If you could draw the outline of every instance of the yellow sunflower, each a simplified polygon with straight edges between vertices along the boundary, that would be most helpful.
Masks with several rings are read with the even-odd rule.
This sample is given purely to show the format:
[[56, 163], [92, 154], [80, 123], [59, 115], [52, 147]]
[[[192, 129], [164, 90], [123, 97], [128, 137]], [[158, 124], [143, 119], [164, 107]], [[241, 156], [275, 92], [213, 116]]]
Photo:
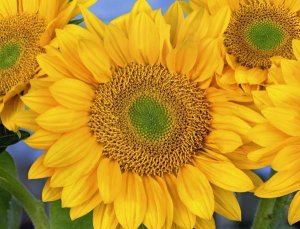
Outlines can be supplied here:
[[16, 130], [17, 126], [11, 121], [16, 112], [22, 108], [23, 104], [19, 98], [21, 94], [28, 89], [30, 80], [39, 74], [39, 67], [36, 58], [37, 55], [44, 52], [44, 46], [50, 43], [54, 36], [54, 29], [63, 27], [68, 24], [69, 20], [79, 13], [78, 2], [83, 3], [88, 6], [95, 2], [92, 0], [82, 0], [78, 1], [58, 0], [0, 0], [0, 28], [1, 32], [0, 39], [0, 57], [1, 61], [0, 66], [0, 118], [5, 127], [11, 130]]
[[[246, 106], [252, 101], [243, 94], [202, 85], [197, 82], [205, 82], [191, 73], [200, 66], [205, 59], [198, 58], [198, 43], [189, 39], [188, 28], [173, 27], [165, 21], [178, 19], [171, 13], [180, 8], [177, 2], [165, 17], [158, 11], [153, 11], [146, 1], [140, 0], [134, 6], [130, 13], [105, 25], [86, 9], [81, 7], [88, 30], [74, 25], [67, 25], [64, 30], [57, 30], [57, 47], [47, 47], [47, 52], [38, 57], [39, 64], [48, 77], [31, 80], [32, 89], [21, 99], [30, 109], [17, 114], [16, 121], [21, 127], [35, 131], [26, 141], [31, 147], [47, 150], [32, 166], [29, 172], [29, 178], [34, 179], [49, 177], [42, 194], [43, 201], [53, 201], [61, 198], [63, 207], [70, 208], [70, 217], [75, 219], [93, 211], [94, 228], [115, 228], [119, 226], [130, 229], [137, 229], [142, 222], [148, 228], [214, 228], [213, 215], [214, 211], [232, 220], [241, 220], [241, 213], [234, 192], [250, 191], [261, 182], [257, 176], [249, 170], [257, 165], [246, 158], [246, 152], [257, 147], [247, 139], [247, 132], [256, 124], [266, 122], [262, 116]], [[170, 34], [182, 34], [182, 42], [172, 40]]]
[[274, 83], [282, 82], [282, 79], [278, 79], [277, 74], [280, 70], [280, 66], [276, 65], [272, 66], [272, 62], [276, 63], [282, 58], [295, 59], [292, 48], [292, 39], [300, 39], [300, 19], [299, 15], [300, 9], [300, 2], [296, 0], [212, 0], [190, 0], [190, 7], [194, 10], [205, 10], [209, 12], [209, 18], [208, 22], [211, 26], [207, 35], [219, 41], [219, 57], [224, 64], [223, 66], [216, 70], [216, 77], [219, 84], [223, 86], [228, 86], [236, 84], [240, 84], [246, 90], [253, 89], [257, 89], [259, 85], [267, 83]]
[[273, 169], [277, 171], [271, 178], [256, 191], [257, 196], [265, 198], [272, 198], [281, 196], [298, 191], [293, 200], [289, 209], [288, 220], [291, 225], [300, 220], [300, 178], [299, 174], [300, 156], [300, 111], [299, 107], [300, 103], [300, 90], [299, 92], [300, 81], [299, 77], [300, 71], [300, 41], [296, 40], [293, 43], [294, 54], [297, 60], [289, 60], [285, 59], [281, 61], [282, 76], [284, 80], [284, 84], [273, 85], [267, 86], [265, 91], [261, 91], [253, 93], [256, 104], [261, 110], [267, 122], [258, 125], [249, 132], [252, 140], [264, 148], [252, 152], [248, 155], [251, 159], [256, 161], [261, 160], [270, 160]]

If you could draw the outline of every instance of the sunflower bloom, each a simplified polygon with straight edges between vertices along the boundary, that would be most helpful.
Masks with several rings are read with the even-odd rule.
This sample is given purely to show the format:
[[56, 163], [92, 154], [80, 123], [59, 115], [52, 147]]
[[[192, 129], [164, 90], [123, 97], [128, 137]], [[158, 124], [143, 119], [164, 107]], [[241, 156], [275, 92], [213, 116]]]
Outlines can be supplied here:
[[[296, 40], [293, 43], [294, 53], [297, 60], [289, 60], [285, 59], [281, 61], [282, 75], [285, 83], [276, 85], [267, 86], [265, 91], [261, 91], [253, 93], [255, 102], [260, 109], [267, 122], [255, 126], [249, 133], [253, 141], [261, 146], [261, 149], [251, 152], [248, 156], [253, 160], [269, 160], [272, 168], [278, 172], [270, 178], [267, 182], [257, 189], [255, 194], [260, 197], [267, 198], [277, 197], [292, 193], [300, 190], [299, 162], [300, 122], [300, 112], [299, 108], [300, 94], [299, 90], [300, 82], [299, 76], [300, 72], [300, 41]], [[288, 220], [291, 225], [300, 220], [300, 195], [298, 191], [289, 208]]]
[[[0, 39], [0, 57], [1, 61], [0, 66], [0, 118], [5, 127], [11, 130], [16, 130], [17, 126], [12, 121], [13, 117], [17, 111], [22, 109], [23, 105], [19, 97], [28, 89], [30, 80], [39, 74], [39, 67], [36, 59], [37, 55], [44, 52], [44, 46], [50, 43], [54, 36], [54, 29], [61, 28], [69, 22], [69, 20], [79, 13], [77, 5], [77, 1], [72, 1], [70, 4], [68, 0], [51, 1], [47, 0], [37, 0], [33, 1], [21, 0], [1, 0], [0, 7], [0, 28], [1, 32]], [[95, 1], [87, 0], [83, 0], [79, 2], [90, 5]]]
[[[70, 24], [63, 30], [57, 30], [57, 47], [48, 47], [46, 53], [38, 57], [39, 64], [48, 77], [32, 80], [32, 88], [21, 100], [31, 109], [19, 113], [16, 117], [17, 124], [35, 132], [26, 141], [29, 145], [46, 151], [32, 166], [29, 172], [29, 178], [34, 179], [49, 177], [42, 194], [43, 201], [52, 201], [61, 199], [63, 207], [70, 208], [70, 217], [75, 219], [93, 211], [94, 228], [115, 228], [119, 226], [130, 229], [137, 229], [142, 222], [148, 228], [214, 228], [213, 212], [217, 212], [232, 220], [240, 220], [242, 216], [234, 192], [252, 191], [261, 181], [249, 170], [257, 165], [248, 160], [245, 152], [257, 147], [247, 139], [247, 132], [256, 124], [266, 122], [263, 117], [246, 106], [251, 100], [243, 94], [214, 88], [200, 83], [205, 81], [196, 77], [194, 70], [206, 60], [198, 58], [198, 44], [194, 39], [190, 40], [185, 28], [173, 27], [165, 21], [172, 19], [172, 10], [168, 14], [168, 20], [158, 11], [153, 11], [145, 1], [138, 1], [130, 13], [105, 25], [82, 6], [82, 10], [88, 30]], [[182, 37], [182, 43], [169, 39], [171, 34], [187, 34]], [[177, 2], [174, 7], [179, 9]]]
[[223, 67], [216, 68], [216, 77], [219, 84], [224, 87], [232, 87], [238, 83], [247, 91], [251, 89], [257, 89], [259, 85], [266, 83], [281, 83], [282, 79], [277, 76], [281, 70], [279, 65], [272, 65], [272, 63], [278, 63], [282, 58], [291, 59], [296, 59], [292, 49], [292, 39], [300, 39], [300, 16], [299, 18], [300, 5], [299, 1], [289, 0], [260, 0], [256, 1], [236, 0], [191, 0], [190, 7], [195, 10], [205, 11], [209, 11], [209, 23], [214, 25], [208, 32], [208, 36], [219, 40], [219, 57], [224, 64]]

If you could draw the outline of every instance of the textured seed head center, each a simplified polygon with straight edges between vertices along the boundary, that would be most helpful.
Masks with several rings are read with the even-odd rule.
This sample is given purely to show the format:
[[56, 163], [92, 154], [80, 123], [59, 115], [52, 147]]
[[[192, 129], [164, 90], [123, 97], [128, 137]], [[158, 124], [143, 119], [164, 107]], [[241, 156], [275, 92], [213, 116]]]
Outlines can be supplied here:
[[40, 39], [46, 28], [44, 21], [36, 15], [19, 15], [6, 17], [0, 19], [0, 61], [0, 96], [5, 94], [18, 84], [26, 84], [34, 75], [38, 67], [38, 64], [35, 57], [44, 50], [40, 46]]
[[224, 44], [227, 48], [227, 52], [235, 57], [237, 62], [246, 67], [251, 68], [260, 67], [258, 68], [266, 69], [271, 67], [271, 58], [275, 56], [279, 56], [290, 59], [294, 58], [292, 47], [292, 39], [300, 39], [300, 20], [298, 16], [283, 6], [276, 6], [265, 3], [250, 3], [252, 4], [242, 5], [240, 9], [233, 13], [231, 20], [224, 35]]
[[169, 72], [166, 68], [160, 65], [151, 66], [131, 63], [125, 67], [115, 69], [111, 81], [100, 85], [96, 92], [96, 96], [92, 105], [89, 125], [98, 142], [104, 145], [103, 155], [118, 162], [122, 170], [136, 173], [140, 175], [156, 175], [161, 176], [165, 173], [171, 173], [176, 174], [181, 167], [191, 162], [198, 151], [204, 147], [205, 139], [209, 132], [211, 116], [209, 110], [209, 104], [197, 84], [193, 83], [185, 76]]

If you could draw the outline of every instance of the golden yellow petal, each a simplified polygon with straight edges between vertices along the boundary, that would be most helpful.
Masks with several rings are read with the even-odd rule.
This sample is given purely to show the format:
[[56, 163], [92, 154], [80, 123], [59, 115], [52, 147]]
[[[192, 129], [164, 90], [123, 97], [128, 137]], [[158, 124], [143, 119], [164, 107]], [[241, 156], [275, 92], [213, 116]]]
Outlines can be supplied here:
[[54, 171], [52, 168], [49, 168], [43, 165], [44, 157], [45, 159], [45, 154], [43, 154], [37, 159], [35, 161], [32, 165], [28, 173], [28, 178], [31, 179], [39, 179], [52, 176], [52, 175]]
[[1, 121], [6, 128], [12, 131], [17, 131], [19, 128], [18, 123], [16, 120], [17, 117], [22, 113], [25, 108], [23, 103], [18, 95], [16, 95], [8, 101], [4, 103], [4, 106], [0, 114]]
[[98, 167], [97, 174], [98, 185], [99, 191], [104, 203], [110, 203], [114, 201], [117, 197], [119, 194], [121, 190], [122, 180], [121, 170], [118, 162], [114, 160], [112, 160], [108, 158], [102, 158], [100, 162]]
[[276, 171], [291, 170], [295, 170], [295, 171], [299, 168], [300, 162], [300, 145], [288, 145], [279, 151], [272, 162], [272, 169], [273, 167]]
[[94, 229], [113, 229], [117, 228], [118, 224], [118, 221], [115, 214], [114, 205], [112, 204], [105, 204], [101, 203], [93, 212], [93, 223]]
[[213, 187], [215, 202], [215, 211], [219, 214], [229, 219], [230, 220], [237, 221], [241, 221], [241, 210], [239, 204], [235, 195], [233, 192], [225, 190], [216, 186], [211, 186]]
[[[66, 78], [61, 80], [57, 81], [52, 85], [51, 85], [49, 89], [52, 95], [57, 102], [66, 107], [70, 109], [82, 111], [89, 111], [92, 102], [94, 97], [94, 91], [90, 86], [79, 80], [75, 79]], [[66, 87], [67, 84], [67, 89]]]
[[62, 203], [62, 207], [74, 207], [85, 203], [91, 198], [98, 192], [98, 188], [96, 180], [97, 180], [96, 176], [96, 172], [94, 172], [80, 179], [75, 183], [71, 185], [64, 187], [62, 193], [61, 197]]
[[106, 28], [104, 40], [104, 43], [106, 50], [109, 50], [108, 54], [109, 54], [114, 63], [119, 66], [124, 66], [127, 64], [132, 62], [132, 57], [130, 56], [129, 45], [129, 41], [127, 37], [126, 36], [125, 32], [116, 26], [112, 24], [111, 24], [106, 27]]
[[216, 227], [214, 219], [209, 220], [205, 220], [198, 217], [197, 218], [195, 226], [195, 229], [215, 229]]
[[144, 178], [143, 176], [143, 181], [146, 192], [147, 200], [147, 209], [145, 215], [145, 217], [143, 223], [148, 229], [151, 229], [162, 228], [165, 222], [166, 218], [166, 208], [168, 207], [166, 204], [164, 191], [160, 186], [159, 184], [154, 178], [145, 176]]
[[82, 128], [69, 133], [63, 134], [59, 140], [55, 142], [47, 152], [45, 157], [44, 164], [49, 167], [61, 167], [70, 165], [83, 158], [89, 151], [93, 145], [94, 141], [95, 141], [91, 135], [90, 128], [86, 127], [87, 128]]
[[138, 228], [143, 221], [146, 212], [147, 206], [147, 199], [144, 186], [142, 180], [142, 179], [139, 175], [127, 172], [126, 172], [121, 175], [123, 176], [122, 189], [120, 194], [116, 200], [115, 199], [114, 205], [116, 216], [118, 220], [122, 227], [126, 229]]
[[82, 204], [75, 207], [72, 207], [70, 210], [70, 214], [71, 220], [74, 220], [83, 216], [87, 214], [94, 209], [100, 204], [102, 200], [98, 192], [96, 192], [96, 194], [87, 201]]
[[178, 194], [178, 191], [176, 185], [176, 177], [173, 175], [169, 175], [167, 174], [163, 177], [165, 178], [168, 189], [173, 201], [174, 209], [174, 217], [173, 219], [175, 224], [182, 228], [193, 228], [196, 222], [196, 217], [187, 207], [181, 200]]
[[105, 51], [103, 46], [101, 46], [101, 43], [97, 43], [93, 41], [89, 40], [80, 40], [78, 46], [80, 57], [82, 61], [86, 67], [93, 75], [93, 76], [97, 82], [101, 83], [105, 83], [109, 81], [111, 77], [110, 62], [109, 58], [106, 51]]
[[299, 221], [300, 219], [300, 208], [299, 210], [300, 204], [300, 191], [298, 191], [294, 197], [290, 205], [288, 213], [288, 220], [289, 224], [293, 224]]
[[42, 149], [46, 150], [46, 149], [50, 148], [53, 143], [60, 138], [61, 134], [59, 134], [51, 132], [46, 131], [42, 129], [38, 129], [40, 130], [35, 131], [31, 136], [24, 141], [27, 144], [31, 147], [33, 148]]
[[62, 192], [62, 188], [54, 188], [50, 187], [50, 181], [48, 180], [45, 185], [42, 192], [42, 199], [44, 202], [48, 202], [57, 200], [61, 198]]
[[291, 136], [300, 136], [300, 127], [299, 129], [300, 123], [300, 113], [298, 112], [294, 109], [290, 108], [275, 107], [271, 107], [262, 110], [263, 115], [265, 116], [272, 125], [285, 133]]
[[300, 188], [300, 172], [298, 171], [280, 171], [271, 177], [268, 181], [258, 188], [256, 190], [255, 195], [259, 197], [266, 198], [270, 198], [279, 197], [299, 190]]
[[[129, 45], [131, 54], [135, 61], [141, 64], [148, 64], [152, 65], [156, 64], [159, 59], [160, 55], [160, 39], [159, 34], [155, 25], [152, 19], [147, 14], [142, 12], [135, 17], [134, 20], [130, 26], [129, 33]], [[147, 36], [144, 35], [147, 34]]]
[[187, 165], [181, 169], [178, 173], [176, 183], [179, 196], [181, 200], [191, 212], [200, 217], [204, 219], [211, 220], [214, 209], [214, 202], [213, 191], [205, 175], [197, 168], [191, 165]]
[[203, 155], [198, 155], [200, 156], [195, 157], [195, 161], [198, 167], [206, 176], [209, 181], [215, 185], [220, 187], [226, 190], [239, 192], [243, 192], [248, 191], [253, 189], [253, 184], [249, 177], [239, 169], [233, 165], [230, 161], [224, 161], [213, 159]]
[[80, 9], [84, 18], [85, 23], [88, 30], [92, 32], [92, 33], [96, 35], [102, 40], [103, 40], [105, 28], [105, 24], [100, 20], [93, 14], [87, 9], [84, 6], [80, 5]]
[[88, 112], [76, 111], [65, 108], [61, 106], [57, 106], [57, 107], [52, 108], [40, 115], [36, 118], [36, 121], [40, 127], [44, 128], [46, 130], [51, 131], [56, 133], [60, 133], [72, 131], [77, 129], [83, 126], [86, 126], [89, 121], [89, 117]]

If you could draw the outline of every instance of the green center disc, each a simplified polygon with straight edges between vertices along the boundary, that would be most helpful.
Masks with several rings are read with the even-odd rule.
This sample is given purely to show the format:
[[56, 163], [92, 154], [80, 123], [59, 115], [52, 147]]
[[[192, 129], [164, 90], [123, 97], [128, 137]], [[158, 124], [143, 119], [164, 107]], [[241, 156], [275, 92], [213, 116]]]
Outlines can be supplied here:
[[256, 48], [257, 49], [263, 51], [268, 51], [276, 49], [283, 41], [285, 37], [285, 34], [282, 28], [281, 28], [275, 24], [269, 21], [266, 21], [262, 22], [256, 22], [250, 25], [246, 31], [246, 35], [250, 44]]
[[21, 49], [19, 45], [17, 44], [11, 43], [7, 43], [9, 44], [6, 44], [0, 48], [0, 69], [2, 70], [6, 70], [10, 68], [15, 65], [21, 53]]
[[167, 109], [160, 103], [156, 100], [150, 97], [146, 96], [141, 96], [135, 100], [133, 104], [129, 107], [129, 115], [130, 121], [133, 126], [141, 136], [148, 140], [158, 140], [162, 138], [168, 131], [171, 125], [171, 118]]

